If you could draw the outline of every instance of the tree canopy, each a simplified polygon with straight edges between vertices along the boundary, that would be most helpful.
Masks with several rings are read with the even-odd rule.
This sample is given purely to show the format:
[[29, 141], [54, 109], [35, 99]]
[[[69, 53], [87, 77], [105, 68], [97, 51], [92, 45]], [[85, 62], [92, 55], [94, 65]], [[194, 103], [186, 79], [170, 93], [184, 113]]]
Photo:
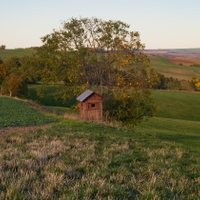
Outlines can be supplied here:
[[55, 82], [63, 83], [63, 89], [60, 93], [65, 100], [73, 95], [77, 95], [87, 89], [91, 89], [102, 95], [104, 99], [105, 117], [109, 120], [115, 120], [120, 121], [123, 125], [134, 124], [141, 121], [145, 115], [152, 115], [155, 107], [151, 100], [149, 91], [150, 85], [150, 76], [149, 59], [142, 51], [144, 47], [140, 40], [140, 36], [138, 32], [129, 31], [129, 25], [120, 21], [106, 21], [96, 18], [72, 18], [63, 22], [61, 30], [55, 30], [42, 38], [43, 46], [37, 50], [37, 58], [40, 63], [41, 75], [41, 79], [43, 83]]

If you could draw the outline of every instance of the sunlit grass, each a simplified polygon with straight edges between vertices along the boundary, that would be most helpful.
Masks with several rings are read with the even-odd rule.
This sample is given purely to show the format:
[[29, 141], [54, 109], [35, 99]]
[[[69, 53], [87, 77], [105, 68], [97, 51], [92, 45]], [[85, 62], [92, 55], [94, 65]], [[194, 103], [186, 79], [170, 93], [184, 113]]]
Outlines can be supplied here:
[[53, 126], [46, 130], [40, 130], [24, 134], [17, 133], [10, 134], [2, 138], [0, 142], [0, 175], [1, 179], [0, 186], [0, 199], [197, 199], [200, 191], [199, 188], [200, 181], [199, 176], [200, 161], [194, 152], [184, 149], [179, 145], [169, 142], [162, 142], [151, 136], [138, 134], [131, 131], [118, 129], [102, 125], [90, 123], [71, 121], [62, 121], [64, 122]]

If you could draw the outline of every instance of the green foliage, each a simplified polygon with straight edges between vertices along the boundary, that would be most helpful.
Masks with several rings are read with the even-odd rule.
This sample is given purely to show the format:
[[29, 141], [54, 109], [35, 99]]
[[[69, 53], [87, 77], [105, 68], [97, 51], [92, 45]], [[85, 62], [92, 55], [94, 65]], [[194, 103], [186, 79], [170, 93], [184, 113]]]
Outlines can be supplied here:
[[1, 64], [0, 65], [0, 94], [12, 96], [23, 97], [25, 97], [27, 93], [27, 85], [25, 81], [21, 75], [20, 71], [21, 63], [19, 58], [17, 57], [11, 57], [11, 58]]
[[[57, 93], [57, 91], [58, 85], [48, 85], [43, 88], [40, 88], [43, 86], [40, 84], [29, 84], [28, 87], [28, 94], [27, 98], [35, 101], [43, 105], [48, 106], [52, 106], [67, 107], [71, 107], [77, 104], [77, 102], [76, 97], [72, 98], [72, 100], [68, 101], [64, 101]], [[43, 90], [41, 91], [42, 95], [38, 94], [38, 90]]]
[[[144, 50], [144, 46], [140, 41], [140, 37], [138, 32], [129, 31], [129, 25], [120, 21], [105, 21], [95, 18], [90, 19], [86, 18], [75, 19], [77, 18], [72, 18], [67, 21], [64, 21], [62, 29], [58, 31], [54, 29], [53, 33], [47, 35], [42, 38], [43, 45], [38, 50], [36, 56], [41, 65], [41, 82], [46, 83], [63, 83], [59, 90], [60, 97], [66, 100], [71, 99], [81, 93], [86, 89], [90, 89], [103, 96], [103, 99], [107, 102], [117, 101], [116, 105], [119, 105], [119, 101], [122, 100], [121, 105], [117, 108], [119, 112], [120, 106], [123, 110], [130, 109], [126, 105], [131, 104], [137, 106], [143, 106], [143, 108], [137, 108], [144, 111], [138, 113], [138, 116], [134, 113], [131, 118], [136, 120], [129, 120], [125, 117], [118, 117], [114, 120], [123, 120], [122, 124], [126, 124], [133, 125], [140, 121], [145, 116], [140, 116], [145, 113], [146, 108], [148, 111], [153, 110], [154, 107], [151, 101], [150, 95], [145, 95], [148, 88], [149, 90], [149, 58], [140, 50]], [[144, 93], [141, 104], [137, 100], [129, 99], [113, 99], [118, 92], [124, 96], [129, 96], [129, 91], [133, 91], [133, 93]], [[106, 113], [110, 116], [110, 110]], [[125, 119], [127, 119], [127, 123], [124, 123]], [[112, 108], [105, 107], [109, 110]], [[152, 109], [148, 108], [152, 105]], [[136, 95], [135, 98], [140, 97]], [[106, 103], [104, 104], [111, 105]]]
[[56, 120], [51, 117], [44, 116], [44, 115], [37, 111], [32, 108], [28, 103], [13, 99], [12, 98], [0, 97], [0, 111], [1, 109], [0, 116], [0, 127], [20, 126], [40, 125], [46, 124], [49, 123], [56, 121]]
[[0, 48], [0, 50], [5, 50], [6, 48], [6, 46], [5, 45], [1, 45]]
[[138, 91], [138, 92], [134, 91], [134, 92], [131, 91], [126, 95], [120, 93], [116, 93], [113, 97], [106, 101], [104, 101], [104, 118], [109, 121], [116, 121], [120, 122], [122, 126], [134, 126], [144, 120], [144, 118], [151, 117], [153, 116], [155, 111], [155, 107], [154, 102], [150, 100], [147, 103], [146, 99], [150, 99], [149, 97], [150, 93], [149, 91], [142, 92]]

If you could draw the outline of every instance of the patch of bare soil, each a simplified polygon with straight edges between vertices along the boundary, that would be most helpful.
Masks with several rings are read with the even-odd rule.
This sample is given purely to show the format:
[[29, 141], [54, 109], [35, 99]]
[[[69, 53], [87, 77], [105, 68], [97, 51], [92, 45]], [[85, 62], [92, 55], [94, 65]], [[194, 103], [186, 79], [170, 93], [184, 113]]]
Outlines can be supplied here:
[[191, 58], [177, 57], [168, 57], [168, 58], [173, 64], [180, 65], [189, 66], [196, 65], [200, 65], [200, 59]]
[[20, 127], [12, 127], [0, 128], [0, 136], [11, 133], [18, 133], [22, 134], [30, 132], [39, 130], [40, 129], [44, 130], [48, 128], [49, 126], [50, 125], [46, 125], [42, 126], [36, 126]]

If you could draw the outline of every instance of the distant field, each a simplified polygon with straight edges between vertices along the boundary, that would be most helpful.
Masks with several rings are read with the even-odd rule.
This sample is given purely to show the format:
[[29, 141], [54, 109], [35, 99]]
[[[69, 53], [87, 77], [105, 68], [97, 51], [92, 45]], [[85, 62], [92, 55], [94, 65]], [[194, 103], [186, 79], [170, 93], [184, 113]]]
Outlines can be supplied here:
[[[190, 65], [196, 64], [200, 64], [200, 49], [170, 49], [168, 50], [152, 50], [144, 51], [148, 54], [151, 61], [151, 66], [152, 68], [168, 77], [172, 77], [177, 78], [180, 80], [188, 80], [193, 77], [195, 77], [200, 78], [200, 67], [191, 67]], [[0, 58], [4, 60], [8, 59], [9, 57], [16, 56], [21, 57], [26, 55], [29, 56], [33, 54], [36, 50], [24, 49], [12, 49], [8, 50], [1, 50], [0, 53]]]
[[14, 56], [21, 57], [26, 56], [30, 56], [36, 51], [32, 49], [33, 50], [29, 49], [9, 49], [11, 50], [7, 49], [9, 50], [0, 50], [0, 58], [5, 61], [6, 60], [11, 57]]
[[179, 65], [190, 66], [195, 65], [199, 65], [200, 67], [200, 59], [191, 58], [183, 57], [168, 57], [169, 60], [174, 64]]
[[[155, 56], [151, 55], [149, 56], [151, 63], [151, 65], [150, 66], [158, 72], [162, 73], [163, 74], [168, 77], [172, 77], [177, 78], [180, 80], [188, 80], [194, 77], [200, 78], [200, 67], [191, 67], [183, 65], [178, 64], [174, 64], [169, 60], [173, 58], [170, 58], [162, 56]], [[178, 62], [179, 64], [179, 61]]]
[[168, 52], [173, 53], [183, 53], [186, 54], [184, 53], [189, 54], [200, 54], [200, 48], [193, 48], [189, 49], [185, 48], [187, 49], [167, 49]]
[[178, 119], [192, 121], [200, 121], [200, 115], [198, 111], [200, 110], [200, 93], [196, 93], [168, 91], [162, 91], [156, 90], [158, 91], [152, 91], [152, 96], [157, 106], [157, 110], [156, 115], [158, 117], [169, 118], [174, 119]]
[[191, 67], [191, 65], [199, 65], [200, 63], [200, 48], [196, 49], [174, 49], [154, 50], [147, 50], [143, 51], [149, 56], [151, 62], [151, 66], [152, 68], [168, 77], [172, 77], [177, 78], [180, 80], [188, 80], [193, 77], [195, 77], [200, 78], [200, 67]]

